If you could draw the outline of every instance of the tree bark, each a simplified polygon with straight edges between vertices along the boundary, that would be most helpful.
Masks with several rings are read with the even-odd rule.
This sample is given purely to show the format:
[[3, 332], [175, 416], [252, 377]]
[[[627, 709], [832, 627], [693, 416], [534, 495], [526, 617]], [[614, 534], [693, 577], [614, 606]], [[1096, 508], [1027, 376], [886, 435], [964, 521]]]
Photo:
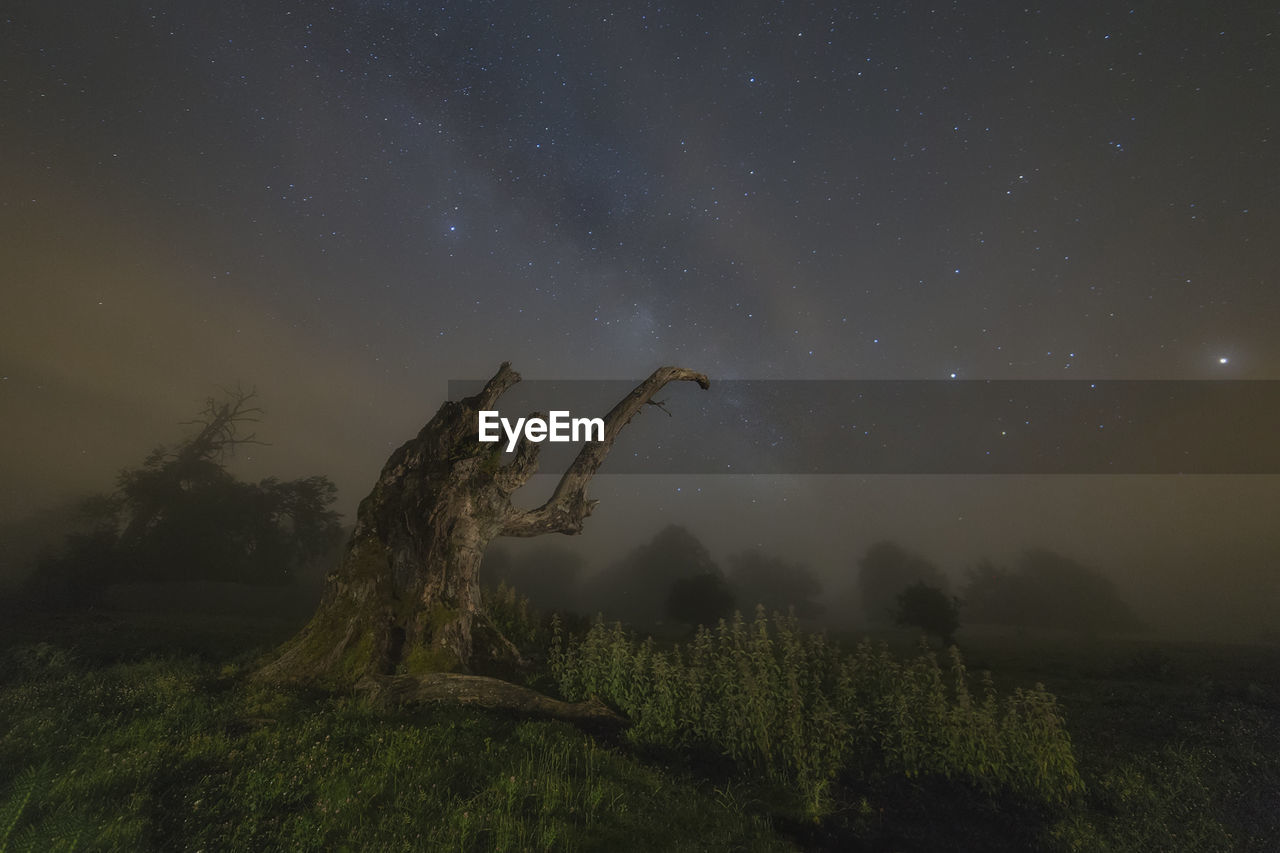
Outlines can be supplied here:
[[327, 579], [322, 601], [310, 622], [257, 672], [259, 679], [319, 684], [338, 688], [366, 684], [399, 684], [398, 693], [409, 695], [403, 682], [385, 682], [386, 677], [501, 670], [519, 662], [519, 652], [486, 617], [480, 600], [478, 570], [486, 545], [498, 535], [533, 536], [549, 533], [577, 534], [595, 503], [585, 497], [586, 486], [602, 464], [620, 430], [670, 381], [692, 381], [709, 388], [707, 376], [679, 367], [660, 367], [605, 415], [604, 440], [585, 444], [547, 501], [530, 511], [514, 507], [510, 497], [537, 471], [539, 444], [520, 440], [510, 463], [502, 465], [502, 445], [478, 441], [478, 412], [495, 409], [498, 398], [521, 378], [505, 362], [478, 395], [445, 403], [420, 432], [390, 455], [372, 492], [360, 504], [357, 521], [340, 566]]

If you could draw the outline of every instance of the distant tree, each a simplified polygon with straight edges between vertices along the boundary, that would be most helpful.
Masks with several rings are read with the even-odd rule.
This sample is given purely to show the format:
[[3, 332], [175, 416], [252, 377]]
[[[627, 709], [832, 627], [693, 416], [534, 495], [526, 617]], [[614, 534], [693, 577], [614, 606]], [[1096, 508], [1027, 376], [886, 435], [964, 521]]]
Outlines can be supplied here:
[[1030, 626], [1082, 631], [1133, 629], [1140, 624], [1132, 609], [1120, 597], [1115, 585], [1096, 570], [1067, 557], [1045, 549], [1032, 549], [1023, 553], [1012, 571], [984, 561], [969, 572], [961, 596], [966, 616], [970, 621], [990, 624]]
[[67, 534], [61, 548], [41, 556], [20, 587], [23, 598], [38, 605], [75, 609], [90, 606], [100, 601], [106, 586], [124, 574], [115, 529], [91, 520], [87, 526], [75, 528]]
[[895, 620], [899, 625], [917, 627], [926, 633], [938, 638], [944, 646], [954, 645], [954, 636], [959, 627], [959, 615], [957, 601], [939, 588], [918, 581], [901, 592], [897, 597]]
[[767, 612], [788, 612], [792, 607], [799, 618], [816, 617], [824, 609], [816, 600], [822, 591], [822, 585], [807, 565], [766, 554], [757, 548], [739, 553], [728, 558], [728, 583], [734, 597], [742, 609], [750, 611], [758, 605], [763, 606]]
[[[253, 433], [244, 434], [244, 424], [258, 423], [263, 410], [251, 404], [257, 394], [238, 389], [224, 392], [224, 399], [207, 398], [203, 412], [185, 425], [198, 427], [194, 434], [176, 447], [158, 446], [146, 459], [142, 467], [124, 470], [119, 477], [114, 500], [124, 526], [119, 537], [121, 546], [134, 547], [148, 538], [155, 529], [188, 510], [219, 510], [222, 502], [230, 503], [221, 492], [233, 489], [236, 481], [226, 470], [225, 463], [240, 445], [261, 444]], [[205, 503], [202, 508], [191, 505]]]
[[643, 624], [652, 624], [665, 619], [668, 594], [676, 581], [708, 574], [722, 575], [709, 552], [693, 533], [683, 526], [669, 525], [657, 533], [652, 540], [635, 548], [616, 564], [592, 578], [587, 590], [587, 606], [615, 618]]
[[873, 543], [859, 561], [858, 586], [864, 613], [870, 622], [886, 622], [895, 617], [897, 597], [902, 591], [918, 581], [948, 592], [950, 587], [946, 577], [936, 565], [924, 558], [906, 550], [895, 542], [885, 540]]
[[718, 572], [708, 572], [694, 576], [677, 579], [670, 586], [665, 605], [665, 615], [668, 620], [691, 626], [704, 625], [713, 626], [721, 619], [732, 615], [734, 607], [734, 597], [723, 576]]
[[984, 559], [967, 571], [960, 595], [962, 609], [968, 621], [984, 624], [1019, 624], [1027, 604], [1027, 598], [1023, 581], [1006, 568], [998, 566], [988, 559]]
[[12, 592], [40, 560], [49, 558], [64, 549], [68, 535], [92, 533], [97, 525], [95, 514], [87, 506], [89, 499], [82, 497], [64, 500], [52, 505], [32, 509], [27, 513], [9, 518], [0, 518], [0, 591]]
[[252, 434], [243, 435], [242, 424], [257, 421], [260, 409], [250, 405], [254, 393], [236, 390], [223, 401], [208, 400], [192, 437], [173, 447], [158, 447], [140, 466], [121, 472], [115, 492], [85, 499], [81, 509], [91, 528], [69, 536], [63, 553], [42, 562], [27, 587], [49, 603], [89, 604], [111, 583], [135, 581], [218, 580], [279, 585], [293, 580], [302, 568], [331, 553], [341, 535], [340, 515], [330, 508], [336, 499], [336, 486], [323, 475], [283, 482], [271, 477], [254, 484], [237, 480], [224, 466], [236, 446], [257, 442]]

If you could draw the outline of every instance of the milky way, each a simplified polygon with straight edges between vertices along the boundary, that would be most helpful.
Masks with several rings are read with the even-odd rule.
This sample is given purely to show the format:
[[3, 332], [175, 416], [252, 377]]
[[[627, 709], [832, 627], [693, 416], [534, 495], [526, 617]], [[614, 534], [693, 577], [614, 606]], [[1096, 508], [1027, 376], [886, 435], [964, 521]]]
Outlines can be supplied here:
[[[258, 387], [273, 445], [238, 463], [248, 475], [330, 473], [350, 514], [390, 448], [417, 430], [444, 397], [447, 379], [486, 377], [505, 359], [530, 378], [641, 378], [659, 364], [679, 363], [721, 379], [1280, 379], [1276, 232], [1280, 234], [1276, 11], [1265, 3], [1030, 4], [699, 3], [655, 4], [169, 3], [55, 4], [16, 0], [0, 14], [0, 211], [6, 268], [0, 314], [0, 398], [5, 406], [0, 505], [10, 515], [40, 502], [110, 485], [112, 474], [166, 439], [220, 382]], [[1093, 483], [1086, 488], [1035, 481], [678, 481], [620, 477], [601, 482], [601, 535], [629, 543], [680, 517], [725, 549], [734, 541], [710, 530], [722, 518], [751, 519], [763, 539], [791, 548], [810, 518], [844, 518], [813, 558], [835, 577], [873, 535], [912, 537], [942, 562], [1057, 536], [1094, 560], [1129, 560], [1160, 533], [1117, 531], [1116, 504], [1159, 527], [1201, 518], [1204, 533], [1274, 554], [1257, 508], [1276, 502], [1275, 478]], [[1027, 514], [1029, 489], [1045, 509]]]

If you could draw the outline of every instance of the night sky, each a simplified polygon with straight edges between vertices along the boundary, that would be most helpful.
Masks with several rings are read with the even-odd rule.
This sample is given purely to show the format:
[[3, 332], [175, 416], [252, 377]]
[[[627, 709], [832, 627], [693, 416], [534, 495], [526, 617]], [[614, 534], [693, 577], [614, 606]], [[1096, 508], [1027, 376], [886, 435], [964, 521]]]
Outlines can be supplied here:
[[[111, 484], [114, 473], [169, 440], [220, 384], [256, 387], [267, 417], [258, 434], [272, 443], [236, 460], [244, 477], [331, 475], [349, 519], [390, 451], [419, 428], [445, 398], [448, 379], [485, 378], [507, 359], [528, 379], [641, 379], [661, 364], [681, 364], [720, 379], [1280, 379], [1280, 160], [1275, 147], [1280, 104], [1280, 12], [1268, 3], [847, 3], [499, 4], [69, 3], [16, 0], [0, 11], [0, 407], [0, 513], [10, 516]], [[1184, 601], [1231, 621], [1280, 608], [1280, 477], [693, 477], [618, 475], [596, 481], [601, 504], [580, 545], [609, 560], [670, 522], [685, 522], [720, 556], [754, 543], [804, 556], [838, 589], [869, 542], [890, 535], [957, 573], [975, 558], [1044, 544], [1091, 562], [1173, 614]], [[687, 389], [670, 392], [674, 439]]]

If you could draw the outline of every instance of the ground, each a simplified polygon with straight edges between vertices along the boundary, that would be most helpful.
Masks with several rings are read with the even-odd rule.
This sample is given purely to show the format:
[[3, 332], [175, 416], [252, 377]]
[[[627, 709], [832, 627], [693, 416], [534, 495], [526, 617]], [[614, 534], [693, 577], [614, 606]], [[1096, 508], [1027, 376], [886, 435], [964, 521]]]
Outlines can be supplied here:
[[[1273, 850], [1280, 842], [1280, 658], [1276, 648], [1116, 639], [960, 634], [970, 669], [991, 668], [1000, 687], [1042, 682], [1060, 698], [1088, 791], [1078, 803], [1056, 811], [991, 799], [942, 780], [902, 780], [870, 787], [838, 786], [832, 812], [815, 823], [788, 811], [784, 793], [712, 756], [637, 749], [615, 734], [456, 707], [377, 711], [356, 697], [265, 687], [245, 678], [258, 654], [296, 631], [301, 618], [104, 613], [51, 619], [9, 618], [0, 651], [0, 780], [0, 848], [59, 849], [61, 839], [78, 834], [90, 849], [288, 848], [468, 849], [909, 850]], [[887, 638], [910, 651], [912, 638], [896, 633]]]

